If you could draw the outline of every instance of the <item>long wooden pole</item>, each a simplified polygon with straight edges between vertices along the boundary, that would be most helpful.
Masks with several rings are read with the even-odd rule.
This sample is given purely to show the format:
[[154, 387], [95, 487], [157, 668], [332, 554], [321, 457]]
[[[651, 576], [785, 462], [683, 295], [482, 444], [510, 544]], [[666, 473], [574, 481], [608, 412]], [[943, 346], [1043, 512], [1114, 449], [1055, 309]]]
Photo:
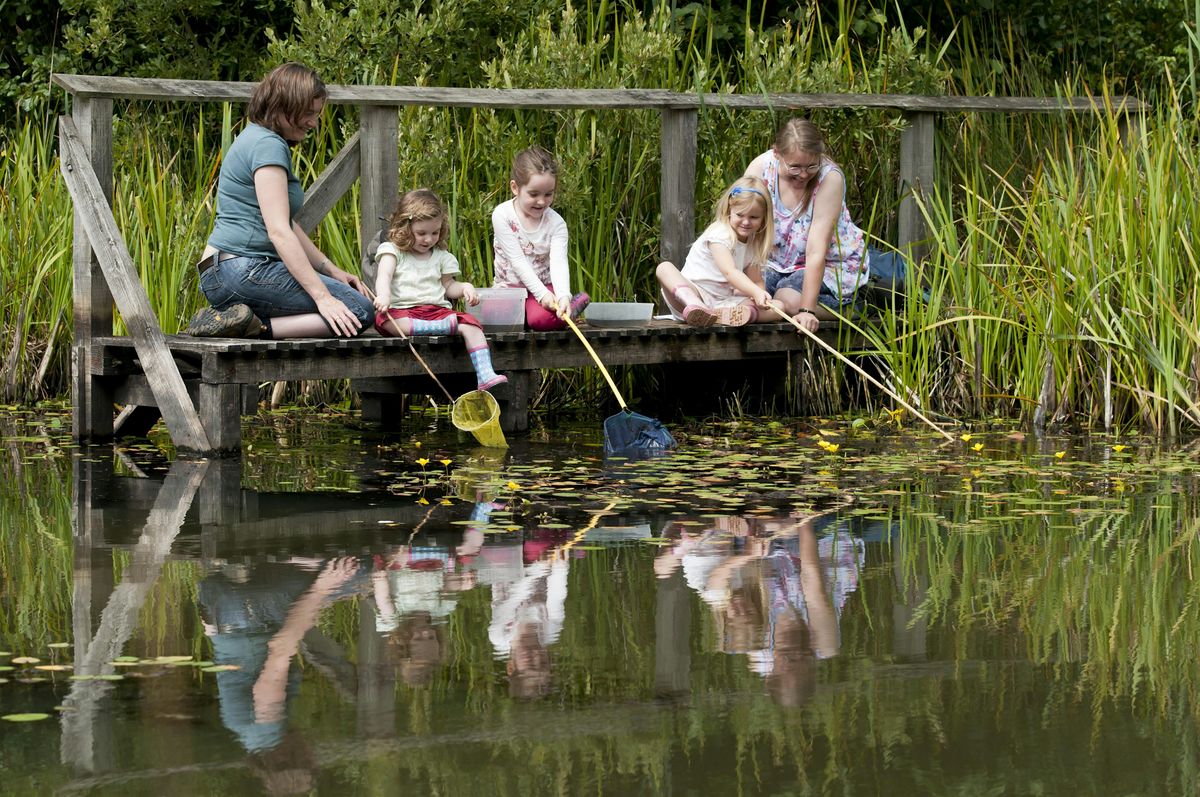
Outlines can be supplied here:
[[771, 302], [772, 306], [776, 312], [799, 330], [836, 357], [868, 381], [883, 391], [898, 403], [949, 441], [954, 442], [955, 438], [939, 427], [898, 395], [851, 361], [840, 352], [820, 338], [801, 324], [794, 318], [786, 313], [782, 305], [776, 302]]

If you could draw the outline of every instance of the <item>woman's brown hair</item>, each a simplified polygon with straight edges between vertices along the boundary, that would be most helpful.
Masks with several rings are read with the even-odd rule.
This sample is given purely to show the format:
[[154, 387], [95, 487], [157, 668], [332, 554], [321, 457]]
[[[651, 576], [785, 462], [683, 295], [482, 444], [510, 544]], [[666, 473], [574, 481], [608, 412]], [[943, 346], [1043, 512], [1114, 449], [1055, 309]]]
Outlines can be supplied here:
[[314, 70], [302, 64], [293, 62], [278, 66], [265, 76], [252, 92], [247, 108], [247, 117], [251, 122], [268, 128], [281, 135], [284, 125], [299, 126], [303, 116], [309, 113], [314, 100], [325, 100], [328, 95], [326, 86]]

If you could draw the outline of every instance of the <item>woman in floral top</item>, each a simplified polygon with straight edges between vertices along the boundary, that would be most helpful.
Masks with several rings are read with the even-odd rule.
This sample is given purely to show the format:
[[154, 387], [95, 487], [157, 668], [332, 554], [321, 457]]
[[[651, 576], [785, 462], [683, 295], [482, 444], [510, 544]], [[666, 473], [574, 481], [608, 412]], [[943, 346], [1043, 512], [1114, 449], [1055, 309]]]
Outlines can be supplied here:
[[773, 147], [753, 160], [744, 174], [762, 179], [771, 191], [776, 241], [764, 272], [766, 290], [810, 331], [816, 331], [820, 320], [835, 318], [828, 308], [837, 309], [852, 302], [869, 275], [869, 259], [864, 232], [853, 223], [845, 204], [845, 177], [840, 167], [830, 158], [821, 132], [806, 119], [790, 119], [778, 132]]

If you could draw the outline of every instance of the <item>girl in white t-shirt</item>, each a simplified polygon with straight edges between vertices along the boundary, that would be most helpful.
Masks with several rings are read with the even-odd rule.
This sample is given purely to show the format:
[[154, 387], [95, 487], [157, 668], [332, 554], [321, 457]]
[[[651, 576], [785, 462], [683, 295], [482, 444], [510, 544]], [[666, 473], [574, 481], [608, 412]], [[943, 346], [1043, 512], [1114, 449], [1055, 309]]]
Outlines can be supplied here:
[[779, 316], [771, 309], [770, 296], [765, 289], [761, 270], [771, 250], [774, 238], [771, 202], [767, 187], [759, 178], [743, 177], [732, 184], [717, 203], [713, 221], [689, 249], [682, 271], [670, 262], [660, 263], [656, 273], [664, 299], [673, 317], [694, 326], [707, 327], [715, 323], [737, 327], [747, 323], [779, 320]]
[[489, 349], [480, 323], [472, 314], [454, 311], [450, 301], [462, 298], [470, 305], [478, 304], [479, 298], [473, 285], [455, 279], [460, 270], [457, 259], [445, 249], [449, 231], [447, 214], [438, 196], [430, 189], [417, 189], [402, 196], [389, 222], [387, 240], [380, 245], [375, 255], [377, 265], [375, 307], [377, 311], [375, 326], [381, 335], [392, 336], [396, 333], [391, 318], [405, 335], [462, 335], [477, 376], [478, 390], [488, 390], [509, 380], [493, 370]]
[[534, 331], [550, 331], [566, 329], [564, 314], [576, 318], [590, 301], [586, 293], [571, 294], [567, 254], [568, 233], [565, 221], [552, 207], [557, 189], [557, 162], [551, 153], [538, 145], [520, 151], [514, 159], [510, 182], [513, 199], [499, 204], [492, 213], [495, 274], [493, 288], [524, 288], [528, 293], [525, 304], [525, 326]]

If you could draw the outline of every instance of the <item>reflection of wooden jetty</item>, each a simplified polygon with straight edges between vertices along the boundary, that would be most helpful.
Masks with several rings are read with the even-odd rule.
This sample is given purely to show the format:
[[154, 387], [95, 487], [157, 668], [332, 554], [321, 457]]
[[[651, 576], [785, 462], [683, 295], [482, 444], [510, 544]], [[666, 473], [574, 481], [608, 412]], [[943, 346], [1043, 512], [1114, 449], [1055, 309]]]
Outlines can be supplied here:
[[[370, 418], [394, 417], [401, 393], [428, 391], [404, 346], [380, 339], [261, 342], [167, 338], [160, 328], [111, 210], [113, 100], [245, 102], [254, 84], [58, 75], [53, 80], [72, 95], [72, 115], [60, 119], [60, 162], [75, 207], [74, 266], [73, 432], [78, 439], [105, 440], [117, 433], [142, 434], [161, 416], [179, 450], [203, 453], [236, 451], [241, 445], [240, 413], [257, 399], [256, 383], [275, 380], [351, 378], [364, 397], [364, 415]], [[901, 114], [909, 121], [900, 139], [898, 228], [901, 248], [919, 257], [925, 232], [918, 199], [935, 186], [935, 122], [939, 114], [962, 112], [1094, 112], [1097, 102], [1090, 98], [1028, 98], [932, 97], [904, 95], [684, 94], [659, 90], [515, 90], [377, 86], [329, 86], [329, 103], [357, 106], [361, 127], [311, 188], [296, 221], [311, 230], [359, 180], [362, 229], [374, 229], [393, 204], [398, 190], [398, 111], [405, 106], [527, 109], [654, 110], [661, 117], [661, 258], [680, 263], [695, 233], [694, 203], [699, 118], [702, 112], [778, 111], [824, 108], [874, 108]], [[588, 333], [609, 364], [715, 363], [782, 356], [807, 344], [784, 325], [750, 331], [693, 331], [672, 327]], [[526, 429], [529, 398], [536, 391], [539, 369], [585, 367], [589, 360], [564, 334], [496, 336], [496, 365], [510, 376], [510, 384], [497, 393], [505, 406], [502, 423], [508, 432]], [[433, 367], [447, 374], [467, 374], [470, 367], [458, 341], [422, 341]], [[1118, 96], [1109, 100], [1120, 112], [1142, 113], [1142, 103]], [[129, 330], [129, 337], [112, 338], [114, 303]], [[114, 420], [114, 403], [126, 406]]]
[[[83, 676], [115, 673], [113, 661], [136, 635], [143, 610], [170, 559], [197, 560], [197, 552], [186, 543], [199, 532], [201, 560], [234, 559], [246, 554], [293, 552], [327, 557], [332, 537], [360, 545], [368, 537], [381, 543], [406, 541], [430, 511], [439, 510], [382, 491], [365, 493], [266, 493], [241, 488], [241, 460], [174, 461], [163, 479], [115, 475], [111, 455], [74, 459], [74, 512], [73, 632], [75, 672]], [[324, 759], [350, 762], [370, 751], [410, 751], [521, 739], [535, 744], [592, 735], [615, 738], [655, 732], [661, 719], [674, 713], [676, 702], [737, 700], [738, 695], [693, 694], [692, 655], [698, 598], [679, 569], [654, 583], [653, 693], [663, 700], [651, 703], [587, 706], [565, 716], [560, 706], [505, 715], [501, 726], [437, 736], [414, 733], [397, 721], [396, 666], [386, 658], [386, 641], [375, 629], [374, 608], [368, 596], [358, 602], [358, 630], [350, 652], [314, 627], [304, 635], [299, 652], [312, 673], [328, 682], [338, 699], [355, 710], [357, 740], [324, 741], [319, 749]], [[114, 734], [114, 714], [108, 701], [115, 685], [101, 681], [74, 681], [63, 705], [60, 759], [80, 777], [63, 790], [81, 791], [103, 786], [182, 776], [184, 769], [122, 771], [121, 750], [128, 747]], [[875, 677], [892, 678], [960, 675], [962, 662], [918, 663], [925, 657], [925, 621], [916, 610], [924, 599], [925, 584], [917, 582], [893, 607], [892, 644], [909, 663], [879, 665]], [[595, 542], [644, 538], [649, 527], [631, 522], [596, 530]], [[187, 765], [187, 773], [243, 768], [244, 759]], [[903, 545], [897, 541], [892, 550], [897, 588], [905, 584]], [[176, 725], [169, 744], [188, 746], [194, 723]], [[127, 558], [120, 582], [114, 583], [114, 551]], [[145, 717], [153, 716], [151, 689], [138, 696]], [[192, 613], [176, 606], [181, 625]]]

